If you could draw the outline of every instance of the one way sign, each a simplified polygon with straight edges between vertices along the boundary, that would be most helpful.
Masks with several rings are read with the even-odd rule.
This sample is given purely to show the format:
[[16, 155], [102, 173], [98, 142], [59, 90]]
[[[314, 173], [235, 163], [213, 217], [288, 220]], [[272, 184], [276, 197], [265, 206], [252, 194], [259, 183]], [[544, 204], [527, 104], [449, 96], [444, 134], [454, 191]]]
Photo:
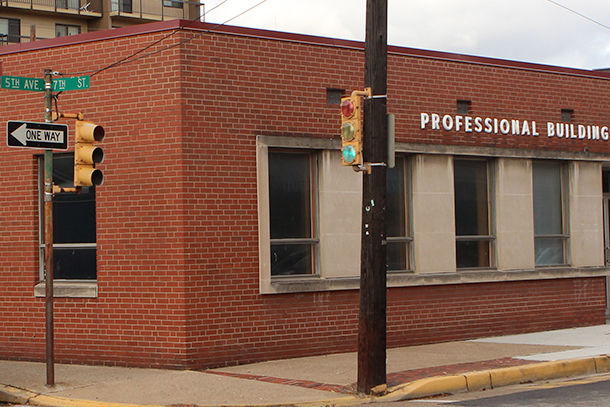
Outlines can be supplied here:
[[48, 149], [67, 149], [68, 126], [64, 124], [43, 123], [12, 121], [7, 121], [7, 145], [11, 147], [39, 148]]

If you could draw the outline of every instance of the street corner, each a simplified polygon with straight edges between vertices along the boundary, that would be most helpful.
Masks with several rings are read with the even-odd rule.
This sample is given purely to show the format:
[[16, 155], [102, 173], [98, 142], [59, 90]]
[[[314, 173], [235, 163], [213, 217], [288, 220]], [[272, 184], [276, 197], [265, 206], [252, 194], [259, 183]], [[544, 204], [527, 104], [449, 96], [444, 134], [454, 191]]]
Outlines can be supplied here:
[[38, 395], [39, 394], [33, 392], [8, 385], [0, 384], [0, 402], [15, 404], [28, 404], [29, 400]]
[[315, 401], [297, 402], [290, 401], [275, 403], [251, 404], [228, 403], [214, 404], [199, 403], [195, 404], [169, 404], [165, 405], [151, 404], [144, 404], [122, 403], [95, 400], [77, 399], [39, 394], [6, 386], [10, 388], [6, 391], [0, 387], [0, 402], [20, 404], [24, 404], [43, 407], [332, 407], [355, 406], [365, 403], [372, 402], [370, 397], [356, 395]]
[[159, 405], [144, 405], [119, 403], [79, 399], [73, 399], [42, 394], [37, 393], [27, 390], [8, 385], [0, 385], [0, 403], [19, 404], [46, 407], [166, 407]]
[[101, 401], [97, 400], [75, 399], [54, 396], [44, 395], [40, 394], [30, 399], [28, 404], [43, 407], [166, 407], [159, 405], [147, 405], [123, 403], [109, 402]]
[[449, 394], [468, 391], [468, 385], [465, 375], [449, 375], [445, 376], [436, 376], [417, 380], [390, 388], [386, 394], [377, 398], [377, 400], [385, 402], [390, 401], [397, 401], [414, 399], [444, 394]]

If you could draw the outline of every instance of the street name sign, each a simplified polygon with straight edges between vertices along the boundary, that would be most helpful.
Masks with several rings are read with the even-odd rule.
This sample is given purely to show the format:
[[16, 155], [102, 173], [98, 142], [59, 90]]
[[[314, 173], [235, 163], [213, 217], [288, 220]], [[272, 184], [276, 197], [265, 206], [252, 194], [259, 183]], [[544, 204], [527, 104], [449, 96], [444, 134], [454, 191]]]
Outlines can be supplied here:
[[54, 78], [52, 82], [52, 90], [55, 91], [80, 90], [85, 89], [89, 89], [90, 85], [90, 76], [77, 76], [79, 77]]
[[68, 128], [67, 124], [42, 123], [14, 121], [7, 121], [7, 145], [10, 147], [35, 148], [52, 149], [67, 149]]
[[[35, 91], [44, 91], [44, 80], [39, 78], [32, 78], [12, 76], [1, 76], [0, 81], [0, 87], [4, 89]], [[77, 77], [56, 78], [52, 80], [52, 90], [57, 91], [78, 90], [89, 89], [90, 85], [90, 76], [79, 76]]]

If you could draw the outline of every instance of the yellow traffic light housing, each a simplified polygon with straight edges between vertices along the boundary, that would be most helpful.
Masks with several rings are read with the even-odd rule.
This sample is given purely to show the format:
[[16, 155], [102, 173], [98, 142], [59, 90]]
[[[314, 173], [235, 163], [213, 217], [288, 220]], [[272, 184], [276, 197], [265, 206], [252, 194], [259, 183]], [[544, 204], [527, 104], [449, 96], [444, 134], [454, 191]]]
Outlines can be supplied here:
[[343, 165], [356, 166], [362, 164], [362, 150], [363, 104], [363, 97], [356, 95], [352, 91], [352, 96], [341, 98], [341, 110], [342, 124], [341, 128], [342, 150], [342, 157]]
[[361, 166], [363, 163], [362, 150], [363, 146], [364, 106], [364, 97], [371, 95], [370, 88], [367, 88], [363, 91], [353, 90], [350, 96], [341, 98], [341, 110], [342, 124], [341, 128], [342, 150], [342, 161], [344, 166]]
[[103, 174], [101, 170], [95, 168], [95, 164], [103, 161], [104, 155], [103, 150], [99, 147], [95, 145], [95, 142], [102, 141], [105, 134], [103, 127], [87, 121], [81, 120], [76, 120], [75, 137], [74, 168], [74, 186], [84, 186], [101, 185], [103, 182]]

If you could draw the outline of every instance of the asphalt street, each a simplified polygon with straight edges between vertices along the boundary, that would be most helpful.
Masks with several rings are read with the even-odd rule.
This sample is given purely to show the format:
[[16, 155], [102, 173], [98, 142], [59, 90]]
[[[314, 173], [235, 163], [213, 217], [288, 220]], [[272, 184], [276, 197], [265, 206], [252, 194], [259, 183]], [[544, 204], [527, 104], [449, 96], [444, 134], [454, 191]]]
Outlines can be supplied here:
[[513, 393], [499, 396], [466, 401], [455, 403], [451, 403], [452, 406], [473, 407], [515, 407], [519, 406], [538, 407], [561, 407], [565, 406], [576, 407], [604, 407], [608, 406], [610, 395], [610, 376], [606, 376], [605, 380], [588, 383], [582, 379], [579, 384], [561, 385], [550, 384], [541, 386], [535, 386], [536, 390], [531, 390]]

